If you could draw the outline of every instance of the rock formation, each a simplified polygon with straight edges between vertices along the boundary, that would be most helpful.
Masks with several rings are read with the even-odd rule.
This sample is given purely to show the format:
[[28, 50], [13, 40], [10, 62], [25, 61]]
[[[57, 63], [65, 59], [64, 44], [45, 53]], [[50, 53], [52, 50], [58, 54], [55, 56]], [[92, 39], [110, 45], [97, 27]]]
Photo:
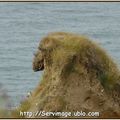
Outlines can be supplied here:
[[[73, 113], [79, 111], [83, 111], [87, 113], [96, 111], [100, 113], [99, 116], [94, 117], [107, 118], [113, 118], [120, 117], [120, 74], [119, 70], [116, 65], [113, 61], [102, 48], [98, 46], [98, 45], [87, 38], [76, 34], [61, 32], [57, 32], [55, 33], [51, 33], [49, 34], [41, 40], [36, 54], [35, 55], [33, 61], [33, 70], [36, 71], [44, 70], [42, 79], [36, 89], [32, 92], [32, 96], [27, 100], [25, 104], [23, 104], [19, 107], [17, 111], [29, 111], [33, 112], [37, 111], [56, 112], [69, 112]], [[92, 116], [69, 116], [69, 118], [95, 118]], [[47, 116], [48, 118], [53, 117], [64, 117], [62, 116], [54, 116], [50, 115], [52, 116]], [[31, 116], [34, 117], [38, 117], [40, 118], [44, 116], [36, 115]], [[25, 115], [24, 117], [29, 117]]]

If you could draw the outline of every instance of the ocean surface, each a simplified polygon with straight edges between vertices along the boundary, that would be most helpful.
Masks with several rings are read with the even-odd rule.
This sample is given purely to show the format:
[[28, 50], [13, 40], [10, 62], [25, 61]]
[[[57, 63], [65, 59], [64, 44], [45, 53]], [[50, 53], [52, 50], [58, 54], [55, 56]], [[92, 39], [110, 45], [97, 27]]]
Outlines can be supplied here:
[[32, 61], [34, 52], [36, 51], [40, 40], [47, 34], [50, 32], [60, 31], [64, 31], [82, 34], [88, 36], [102, 46], [109, 54], [119, 66], [120, 64], [120, 3], [110, 2], [112, 3], [105, 3], [81, 2], [67, 3], [63, 2], [59, 3], [55, 2], [54, 3], [50, 2], [41, 2], [37, 3], [33, 2], [25, 3], [27, 2], [20, 3], [10, 2], [12, 3], [4, 2], [0, 2], [0, 83], [7, 93], [10, 98], [12, 104], [15, 106], [19, 105], [21, 101], [25, 98], [28, 92], [34, 90], [37, 85], [40, 81], [41, 76], [43, 72], [32, 72]]

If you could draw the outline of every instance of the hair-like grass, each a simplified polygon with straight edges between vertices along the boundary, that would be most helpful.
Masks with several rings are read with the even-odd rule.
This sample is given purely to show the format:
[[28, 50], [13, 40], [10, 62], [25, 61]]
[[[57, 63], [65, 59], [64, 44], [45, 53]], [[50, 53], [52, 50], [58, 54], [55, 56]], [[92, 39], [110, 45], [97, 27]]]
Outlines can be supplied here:
[[58, 32], [56, 33], [52, 33], [50, 34], [42, 40], [39, 46], [47, 49], [46, 50], [53, 51], [48, 54], [50, 54], [53, 61], [50, 58], [48, 63], [49, 63], [58, 68], [63, 66], [66, 64], [68, 64], [68, 66], [66, 70], [64, 68], [64, 75], [68, 73], [69, 73], [69, 71], [73, 69], [75, 63], [73, 63], [74, 59], [79, 59], [80, 64], [83, 64], [88, 71], [93, 70], [96, 72], [98, 78], [101, 82], [102, 84], [105, 88], [109, 88], [113, 87], [120, 78], [120, 74], [118, 69], [116, 65], [110, 57], [104, 50], [104, 49], [99, 46], [94, 42], [93, 42], [86, 37], [75, 34], [62, 32]]
[[[89, 90], [92, 86], [90, 83], [92, 78], [94, 83], [96, 86], [96, 84], [95, 80], [99, 80], [101, 82], [102, 86], [98, 86], [106, 89], [110, 89], [113, 88], [120, 79], [120, 73], [116, 65], [112, 59], [104, 50], [104, 49], [99, 46], [94, 42], [93, 42], [86, 37], [70, 33], [60, 32], [56, 32], [58, 33], [52, 33], [47, 36], [48, 37], [43, 38], [41, 42], [40, 43], [39, 48], [43, 54], [42, 59], [44, 59], [44, 72], [42, 80], [38, 86], [35, 90], [32, 95], [32, 99], [31, 101], [27, 101], [27, 103], [22, 103], [20, 107], [15, 111], [18, 114], [20, 110], [22, 111], [26, 110], [27, 111], [30, 107], [33, 102], [38, 104], [37, 108], [35, 109], [42, 110], [55, 111], [59, 110], [62, 111], [66, 110], [66, 104], [67, 106], [66, 100], [69, 104], [70, 102], [71, 101], [67, 99], [65, 95], [69, 95], [69, 93], [73, 86], [73, 92], [78, 86], [77, 91], [81, 90], [79, 86], [79, 85], [85, 83]], [[71, 111], [74, 109], [68, 106], [68, 107]], [[79, 100], [80, 98], [79, 93], [77, 93]], [[35, 104], [32, 104], [32, 107], [34, 109]], [[75, 85], [75, 89], [74, 87], [73, 85]], [[69, 87], [69, 91], [67, 91], [68, 89]], [[96, 94], [99, 94], [97, 93], [93, 92]], [[62, 97], [59, 96], [64, 96]]]

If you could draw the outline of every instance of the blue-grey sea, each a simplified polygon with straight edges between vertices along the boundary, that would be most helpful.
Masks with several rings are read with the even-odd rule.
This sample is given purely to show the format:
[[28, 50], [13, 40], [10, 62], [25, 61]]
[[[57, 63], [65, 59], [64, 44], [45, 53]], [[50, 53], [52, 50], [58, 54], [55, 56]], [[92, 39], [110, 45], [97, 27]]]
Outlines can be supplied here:
[[120, 3], [116, 2], [107, 3], [103, 2], [94, 2], [96, 3], [90, 2], [22, 2], [0, 2], [0, 82], [6, 91], [11, 100], [11, 103], [15, 106], [19, 104], [25, 97], [29, 91], [32, 91], [36, 87], [40, 80], [42, 73], [37, 71], [36, 73], [32, 71], [32, 64], [33, 54], [37, 49], [40, 40], [44, 36], [50, 32], [60, 31], [64, 31], [77, 33], [85, 35], [89, 37], [100, 44], [109, 54], [119, 66], [120, 64]]

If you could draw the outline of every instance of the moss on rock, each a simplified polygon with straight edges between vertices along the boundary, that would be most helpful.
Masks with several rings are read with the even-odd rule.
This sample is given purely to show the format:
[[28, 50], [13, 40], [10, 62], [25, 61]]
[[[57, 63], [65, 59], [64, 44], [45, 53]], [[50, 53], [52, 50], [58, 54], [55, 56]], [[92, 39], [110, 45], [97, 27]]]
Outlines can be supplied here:
[[[104, 113], [110, 109], [113, 112], [112, 117], [116, 117], [119, 115], [120, 103], [119, 98], [120, 100], [120, 74], [119, 70], [116, 65], [103, 49], [93, 42], [86, 37], [71, 33], [61, 32], [56, 32], [49, 34], [41, 40], [38, 49], [38, 51], [34, 58], [33, 63], [33, 68], [35, 71], [44, 70], [42, 81], [34, 91], [30, 99], [30, 108], [26, 109], [29, 111], [37, 111], [37, 110], [41, 111], [45, 110], [46, 111], [67, 111], [65, 112], [81, 111], [81, 110], [86, 112], [91, 111], [99, 111], [101, 116], [98, 117], [103, 117]], [[110, 111], [108, 115], [105, 114], [109, 119], [109, 114], [111, 113]], [[44, 68], [42, 70], [40, 66], [44, 66]], [[40, 115], [35, 117], [41, 117]]]

